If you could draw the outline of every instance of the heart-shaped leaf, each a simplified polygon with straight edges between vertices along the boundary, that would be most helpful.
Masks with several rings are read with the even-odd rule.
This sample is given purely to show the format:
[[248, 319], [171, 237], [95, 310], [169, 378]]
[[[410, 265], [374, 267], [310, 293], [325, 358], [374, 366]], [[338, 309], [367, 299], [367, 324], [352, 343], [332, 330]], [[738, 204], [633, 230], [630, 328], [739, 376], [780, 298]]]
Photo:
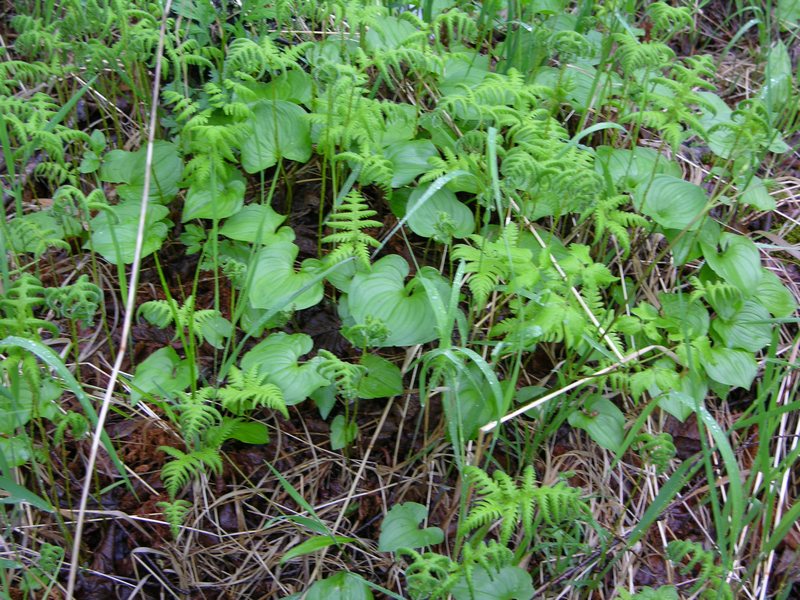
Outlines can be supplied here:
[[[127, 201], [97, 213], [90, 223], [91, 235], [90, 241], [85, 244], [85, 248], [92, 248], [112, 264], [129, 264], [133, 262], [139, 219], [140, 205], [139, 201]], [[151, 204], [148, 208], [143, 240], [142, 257], [147, 256], [160, 248], [168, 233], [168, 226], [173, 224], [164, 218], [170, 213], [168, 208], [158, 204]]]
[[762, 279], [762, 270], [758, 248], [753, 241], [742, 235], [726, 232], [720, 236], [720, 246], [722, 250], [719, 254], [713, 246], [703, 245], [703, 250], [709, 266], [721, 277], [727, 282], [737, 287], [747, 298], [756, 290]]
[[607, 173], [613, 183], [621, 190], [632, 191], [642, 185], [647, 185], [656, 174], [666, 174], [677, 178], [681, 176], [680, 166], [652, 148], [638, 147], [631, 149], [614, 148], [609, 146], [601, 146], [596, 149], [596, 156], [595, 169], [602, 174]]
[[643, 214], [651, 217], [657, 223], [665, 228], [692, 231], [701, 226], [701, 216], [707, 202], [706, 193], [701, 187], [674, 176], [660, 174], [655, 176], [649, 186], [641, 186], [637, 188], [637, 205]]
[[[146, 146], [134, 152], [114, 150], [105, 155], [100, 172], [101, 181], [126, 184], [117, 187], [117, 191], [122, 199], [140, 201], [142, 196], [145, 176]], [[150, 201], [166, 203], [178, 193], [178, 184], [182, 176], [183, 164], [176, 145], [166, 141], [155, 141], [153, 145], [152, 175], [149, 192]]]
[[306, 600], [373, 600], [373, 595], [363, 578], [358, 575], [347, 572], [340, 572], [332, 576], [317, 582], [310, 588], [306, 596]]
[[291, 242], [279, 241], [264, 248], [258, 253], [254, 267], [255, 271], [249, 293], [250, 303], [256, 308], [284, 311], [293, 310], [301, 310], [317, 304], [323, 297], [323, 282], [317, 277], [321, 266], [317, 259], [308, 259], [303, 262], [299, 270], [295, 271], [294, 262], [300, 248]]
[[712, 323], [712, 328], [727, 347], [744, 349], [753, 352], [759, 351], [771, 342], [772, 334], [772, 326], [770, 322], [770, 314], [761, 304], [751, 299], [736, 313], [729, 319], [715, 319]]
[[703, 365], [709, 377], [719, 383], [748, 389], [757, 373], [758, 367], [755, 359], [752, 353], [747, 351], [720, 347], [713, 347], [703, 353]]
[[182, 217], [182, 223], [196, 218], [217, 219], [223, 219], [234, 215], [242, 208], [246, 184], [244, 178], [239, 171], [232, 167], [228, 167], [221, 173], [217, 174], [216, 181], [216, 193], [212, 192], [209, 181], [200, 185], [195, 183], [188, 189]]
[[154, 352], [138, 365], [135, 369], [131, 392], [131, 403], [135, 405], [145, 394], [151, 394], [164, 398], [169, 398], [186, 389], [191, 383], [192, 371], [189, 359], [180, 359], [176, 351], [170, 346], [166, 346]]
[[770, 271], [762, 268], [762, 278], [755, 292], [754, 296], [774, 317], [786, 317], [797, 311], [797, 302], [791, 292], [786, 288], [778, 277]]
[[381, 321], [389, 331], [385, 339], [374, 343], [379, 346], [408, 346], [429, 342], [437, 337], [435, 316], [426, 292], [420, 281], [424, 276], [440, 289], [441, 297], [450, 297], [449, 286], [434, 268], [424, 267], [406, 286], [405, 281], [409, 271], [408, 265], [403, 258], [397, 255], [389, 255], [375, 262], [370, 272], [356, 273], [350, 285], [350, 293], [343, 298], [340, 310], [351, 317], [357, 325], [367, 326], [370, 321]]
[[384, 155], [393, 164], [393, 175], [391, 186], [395, 188], [409, 184], [419, 175], [431, 169], [428, 159], [438, 155], [438, 151], [430, 140], [418, 140], [402, 141], [392, 144], [384, 150]]
[[339, 414], [335, 417], [331, 423], [330, 433], [331, 447], [335, 451], [349, 446], [358, 436], [358, 428], [356, 423], [347, 421], [344, 415]]
[[428, 509], [423, 505], [413, 502], [407, 502], [400, 504], [394, 505], [389, 511], [383, 521], [379, 541], [379, 550], [383, 552], [394, 552], [401, 548], [419, 548], [440, 543], [444, 540], [443, 531], [437, 527], [428, 527], [420, 530], [420, 525], [427, 515]]
[[518, 566], [506, 566], [497, 571], [487, 571], [484, 567], [480, 566], [473, 570], [471, 585], [462, 577], [451, 590], [454, 600], [530, 600], [535, 595], [530, 574]]
[[280, 332], [272, 334], [244, 355], [241, 362], [241, 369], [246, 372], [253, 367], [258, 367], [259, 372], [268, 375], [267, 383], [272, 383], [281, 388], [286, 405], [293, 405], [303, 401], [315, 390], [330, 383], [317, 372], [317, 358], [303, 364], [298, 364], [298, 358], [312, 350], [313, 342], [309, 335], [301, 334], [288, 334]]
[[443, 241], [447, 240], [451, 237], [463, 238], [470, 234], [474, 231], [474, 217], [471, 210], [457, 199], [455, 193], [446, 188], [439, 189], [432, 194], [420, 205], [420, 200], [428, 191], [431, 185], [424, 185], [415, 189], [409, 196], [406, 209], [407, 223], [410, 229], [418, 235]]
[[[287, 218], [274, 211], [270, 205], [248, 205], [225, 221], [219, 233], [231, 239], [245, 242], [267, 244], [278, 241], [275, 237], [276, 228]], [[284, 241], [291, 241], [295, 238], [288, 235], [289, 231], [285, 232], [289, 238]]]
[[588, 400], [582, 410], [576, 410], [569, 415], [568, 421], [572, 426], [585, 430], [588, 434], [597, 444], [606, 449], [618, 453], [624, 440], [624, 432], [625, 418], [620, 409], [609, 400], [600, 396], [596, 396]]
[[388, 360], [373, 354], [363, 354], [359, 362], [363, 366], [367, 368], [367, 373], [359, 380], [358, 395], [360, 399], [372, 399], [389, 397], [401, 394], [403, 390], [402, 376], [399, 368]]
[[300, 162], [307, 162], [311, 155], [310, 125], [305, 111], [299, 106], [290, 102], [262, 100], [253, 108], [253, 115], [247, 121], [253, 132], [243, 143], [241, 149], [242, 164], [246, 172], [255, 173], [275, 165], [280, 157]]

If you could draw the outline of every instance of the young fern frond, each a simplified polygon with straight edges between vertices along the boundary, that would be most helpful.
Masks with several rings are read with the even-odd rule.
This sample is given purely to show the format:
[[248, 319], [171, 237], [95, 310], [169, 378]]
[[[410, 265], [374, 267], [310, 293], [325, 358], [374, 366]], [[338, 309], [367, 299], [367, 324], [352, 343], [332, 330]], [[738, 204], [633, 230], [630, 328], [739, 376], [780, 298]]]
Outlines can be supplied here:
[[704, 586], [708, 587], [700, 597], [710, 600], [715, 599], [732, 600], [734, 596], [730, 586], [726, 579], [726, 570], [721, 566], [716, 564], [716, 558], [713, 552], [705, 549], [697, 542], [686, 540], [673, 540], [667, 544], [667, 555], [672, 562], [680, 567], [680, 572], [684, 575], [691, 575], [696, 578], [696, 582], [689, 591], [689, 594], [695, 594]]
[[159, 449], [175, 459], [162, 466], [161, 478], [171, 499], [175, 498], [182, 488], [193, 478], [208, 468], [216, 474], [221, 474], [223, 466], [221, 457], [217, 449], [209, 447], [199, 449], [187, 454], [176, 448], [160, 445]]
[[337, 246], [327, 259], [331, 264], [335, 264], [350, 257], [354, 257], [360, 265], [366, 269], [370, 268], [370, 248], [376, 248], [380, 246], [380, 242], [362, 230], [382, 227], [382, 222], [370, 219], [378, 213], [369, 208], [361, 194], [354, 190], [345, 197], [342, 203], [328, 219], [326, 224], [336, 232], [323, 238], [322, 243], [332, 243]]
[[511, 222], [504, 227], [499, 239], [493, 242], [476, 233], [468, 237], [477, 247], [461, 244], [455, 245], [452, 254], [454, 259], [465, 261], [465, 272], [471, 274], [468, 284], [475, 298], [474, 310], [482, 310], [488, 301], [489, 296], [502, 281], [509, 282], [513, 280], [519, 285], [524, 286], [534, 283], [539, 274], [532, 260], [533, 256], [530, 250], [518, 247], [519, 232], [515, 223]]
[[233, 365], [228, 376], [228, 385], [218, 390], [217, 394], [221, 401], [224, 408], [237, 416], [241, 416], [260, 407], [266, 407], [280, 412], [287, 419], [289, 415], [281, 388], [274, 384], [267, 382], [268, 374], [261, 374], [257, 366], [253, 367], [246, 372]]
[[318, 365], [318, 370], [321, 375], [336, 385], [338, 393], [344, 398], [352, 401], [358, 397], [358, 386], [361, 379], [365, 374], [367, 370], [364, 366], [351, 364], [341, 360], [331, 352], [323, 349], [317, 354], [324, 360]]
[[204, 388], [193, 393], [182, 393], [178, 395], [180, 402], [176, 407], [178, 414], [178, 422], [182, 437], [190, 444], [200, 438], [205, 431], [219, 423], [222, 417], [218, 410], [209, 402], [212, 390], [211, 388]]
[[665, 44], [657, 41], [641, 42], [628, 33], [613, 34], [614, 39], [618, 44], [616, 55], [624, 73], [629, 75], [639, 69], [658, 70], [668, 66], [675, 57], [674, 51]]
[[177, 538], [188, 514], [192, 510], [192, 505], [189, 501], [182, 499], [168, 501], [163, 501], [156, 503], [156, 506], [162, 510], [165, 519], [169, 525], [173, 538]]

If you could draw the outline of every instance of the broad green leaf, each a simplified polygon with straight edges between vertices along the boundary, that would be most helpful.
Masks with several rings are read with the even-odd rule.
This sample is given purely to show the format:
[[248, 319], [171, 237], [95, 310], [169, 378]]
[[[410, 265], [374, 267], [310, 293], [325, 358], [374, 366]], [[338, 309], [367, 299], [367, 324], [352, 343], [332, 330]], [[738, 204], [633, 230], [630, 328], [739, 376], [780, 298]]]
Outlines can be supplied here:
[[369, 320], [381, 321], [389, 330], [388, 336], [381, 342], [376, 344], [382, 347], [391, 346], [408, 346], [429, 342], [437, 337], [435, 316], [426, 292], [419, 280], [423, 277], [428, 278], [441, 288], [443, 297], [449, 297], [449, 289], [447, 284], [434, 268], [424, 267], [408, 284], [404, 284], [410, 268], [403, 258], [397, 255], [388, 255], [377, 261], [370, 272], [356, 274], [351, 282], [349, 294], [341, 299], [341, 309], [354, 320], [355, 324], [366, 326]]
[[247, 444], [260, 445], [265, 444], [269, 442], [269, 433], [265, 424], [257, 421], [238, 421], [235, 425], [229, 435], [229, 439], [233, 439]]
[[279, 100], [291, 102], [297, 104], [308, 104], [312, 98], [312, 77], [307, 73], [299, 69], [292, 69], [274, 77], [268, 83], [253, 83], [245, 85], [251, 90], [256, 97], [252, 100], [248, 99], [251, 105], [262, 100], [274, 101]]
[[521, 568], [516, 566], [505, 566], [497, 572], [488, 572], [484, 567], [479, 566], [472, 572], [472, 584], [471, 589], [465, 578], [461, 578], [452, 589], [451, 592], [455, 600], [532, 600], [534, 593], [532, 584], [531, 575]]
[[5, 494], [0, 497], [0, 504], [16, 504], [22, 502], [30, 505], [46, 512], [53, 512], [54, 509], [50, 502], [33, 493], [23, 486], [20, 485], [10, 478], [5, 476], [0, 476], [0, 488]]
[[707, 310], [700, 301], [691, 301], [687, 294], [667, 293], [661, 293], [658, 297], [664, 317], [656, 320], [656, 324], [671, 333], [690, 339], [705, 335], [708, 331], [710, 318]]
[[693, 231], [686, 231], [670, 229], [664, 229], [663, 233], [670, 243], [674, 263], [679, 266], [702, 256], [701, 244], [716, 246], [721, 234], [721, 229], [718, 223], [708, 215], [701, 219], [701, 226]]
[[712, 328], [727, 347], [744, 349], [753, 352], [757, 352], [769, 344], [772, 337], [772, 326], [769, 322], [770, 314], [762, 305], [755, 300], [751, 300], [746, 302], [740, 310], [729, 319], [715, 319], [712, 323]]
[[791, 292], [786, 288], [778, 277], [772, 272], [766, 269], [762, 269], [761, 279], [756, 289], [754, 296], [774, 317], [788, 317], [797, 310], [797, 302]]
[[320, 549], [334, 545], [346, 544], [354, 541], [354, 538], [342, 536], [337, 536], [324, 535], [320, 536], [314, 536], [292, 548], [285, 553], [281, 559], [279, 564], [284, 564], [292, 559], [312, 553]]
[[306, 600], [373, 600], [373, 595], [369, 587], [367, 586], [362, 577], [348, 572], [340, 572], [332, 576], [317, 582], [310, 588], [306, 596]]
[[624, 439], [624, 432], [625, 418], [620, 409], [609, 400], [600, 396], [596, 396], [588, 400], [582, 410], [575, 410], [569, 416], [568, 420], [571, 426], [585, 430], [590, 437], [599, 445], [608, 450], [618, 453]]
[[393, 175], [391, 186], [395, 188], [409, 184], [419, 175], [431, 169], [428, 159], [438, 155], [438, 151], [431, 141], [423, 139], [397, 142], [385, 148], [384, 155], [393, 165]]
[[472, 88], [481, 83], [489, 75], [489, 55], [475, 53], [469, 57], [460, 56], [446, 59], [444, 71], [439, 83], [439, 89], [442, 95], [462, 95], [466, 89]]
[[392, 16], [384, 16], [372, 20], [366, 35], [366, 44], [367, 48], [370, 52], [374, 52], [378, 50], [388, 50], [400, 48], [407, 41], [409, 37], [420, 31], [408, 21]]
[[786, 25], [796, 27], [800, 22], [800, 0], [778, 0], [777, 3], [776, 14], [779, 20], [785, 22]]
[[286, 405], [293, 405], [303, 401], [315, 390], [330, 383], [317, 372], [317, 361], [313, 360], [300, 365], [297, 359], [312, 350], [313, 342], [309, 335], [301, 334], [288, 334], [280, 332], [272, 334], [244, 355], [241, 362], [241, 367], [244, 372], [257, 365], [260, 373], [269, 375], [267, 382], [277, 384], [283, 392]]
[[713, 246], [703, 245], [703, 250], [709, 266], [721, 277], [727, 282], [739, 288], [746, 297], [750, 296], [758, 286], [762, 279], [762, 269], [758, 250], [754, 242], [747, 237], [737, 234], [726, 232], [720, 236], [720, 246], [722, 250], [719, 254]]
[[[417, 109], [412, 105], [404, 103], [395, 104], [390, 114], [386, 116], [385, 125], [385, 130], [381, 132], [379, 143], [383, 148], [388, 148], [405, 141], [413, 140], [416, 134], [418, 122]], [[389, 158], [388, 152], [383, 153]]]
[[[299, 270], [295, 271], [294, 262], [300, 249], [293, 242], [282, 242], [272, 243], [258, 253], [254, 266], [255, 270], [249, 292], [250, 303], [256, 308], [284, 311], [304, 309], [319, 303], [323, 296], [323, 282], [317, 279], [321, 266], [317, 259], [308, 259], [303, 262]], [[293, 298], [293, 294], [300, 294]]]
[[401, 394], [403, 390], [402, 375], [399, 368], [388, 360], [373, 354], [363, 354], [359, 362], [363, 366], [367, 368], [367, 373], [359, 380], [358, 395], [360, 399], [372, 399], [389, 397]]
[[447, 383], [443, 398], [445, 411], [449, 422], [460, 427], [464, 439], [474, 439], [480, 427], [492, 420], [502, 416], [504, 406], [497, 406], [479, 365], [473, 363], [466, 366], [460, 361], [454, 361], [453, 365], [457, 369], [454, 375]]
[[428, 527], [420, 530], [420, 525], [427, 516], [428, 508], [413, 501], [394, 505], [386, 515], [381, 526], [378, 549], [382, 552], [395, 552], [401, 548], [420, 548], [441, 543], [444, 538], [443, 531], [437, 527]]
[[[125, 184], [117, 187], [118, 194], [125, 200], [141, 201], [145, 177], [146, 145], [135, 152], [128, 152], [121, 150], [113, 150], [105, 155], [100, 172], [101, 181]], [[149, 201], [166, 203], [178, 193], [178, 185], [181, 179], [183, 168], [183, 163], [176, 145], [170, 142], [158, 140], [154, 142]]]
[[24, 465], [30, 460], [32, 447], [30, 439], [26, 434], [8, 437], [4, 436], [0, 436], [0, 454], [9, 468], [15, 468]]
[[715, 381], [722, 384], [749, 389], [757, 373], [758, 366], [752, 353], [747, 351], [720, 347], [712, 347], [703, 357], [703, 365], [709, 377]]
[[[232, 239], [245, 242], [267, 244], [277, 240], [275, 234], [277, 229], [286, 218], [275, 211], [268, 205], [248, 205], [226, 220], [220, 229], [220, 234]], [[290, 230], [286, 230], [287, 241], [292, 241], [294, 237], [288, 235]]]
[[358, 437], [358, 428], [356, 423], [352, 422], [348, 422], [344, 415], [339, 414], [335, 417], [331, 423], [330, 429], [331, 449], [338, 450], [348, 446]]
[[423, 185], [416, 188], [409, 196], [406, 209], [407, 219], [407, 224], [414, 233], [423, 237], [433, 238], [439, 241], [447, 241], [450, 237], [463, 238], [474, 232], [474, 217], [471, 210], [457, 199], [455, 193], [446, 188], [438, 189], [419, 205], [421, 200], [429, 189], [431, 185]]
[[682, 392], [674, 390], [670, 390], [658, 399], [658, 407], [670, 414], [683, 423], [693, 412], [691, 406], [693, 399]]
[[192, 380], [192, 372], [191, 365], [188, 359], [180, 359], [176, 351], [169, 345], [154, 352], [136, 367], [131, 384], [131, 403], [134, 405], [140, 401], [144, 394], [151, 394], [163, 398], [170, 398], [189, 387]]
[[201, 339], [206, 341], [213, 347], [217, 349], [222, 349], [225, 344], [225, 340], [233, 334], [233, 326], [231, 322], [220, 314], [217, 314], [212, 317], [205, 319], [198, 323], [195, 332]]
[[739, 199], [742, 203], [750, 205], [759, 210], [765, 211], [774, 210], [776, 207], [775, 199], [770, 195], [762, 179], [758, 177], [752, 177], [740, 196]]
[[209, 181], [202, 184], [193, 184], [188, 190], [183, 210], [182, 223], [196, 218], [215, 219], [223, 219], [236, 214], [242, 208], [246, 186], [245, 179], [238, 170], [232, 167], [227, 167], [225, 172], [219, 173], [216, 179], [216, 193], [212, 192]]
[[767, 60], [765, 68], [765, 81], [758, 95], [772, 113], [779, 113], [786, 109], [792, 100], [792, 62], [785, 44], [779, 39], [770, 49], [767, 55]]
[[252, 116], [247, 121], [253, 130], [243, 143], [241, 149], [242, 166], [247, 173], [255, 173], [275, 165], [280, 157], [300, 162], [307, 162], [311, 155], [310, 125], [305, 111], [298, 105], [280, 100], [276, 101], [262, 100], [255, 105]]
[[701, 217], [707, 201], [706, 192], [699, 186], [670, 175], [659, 174], [655, 176], [649, 186], [636, 188], [637, 205], [643, 214], [651, 217], [657, 223], [666, 229], [694, 230], [701, 226]]
[[690, 372], [681, 376], [679, 384], [674, 389], [666, 390], [666, 395], [659, 398], [658, 406], [682, 422], [683, 422], [695, 411], [696, 407], [703, 406], [708, 392], [708, 387], [703, 376], [697, 373]]
[[[113, 265], [133, 263], [138, 226], [140, 207], [140, 201], [129, 200], [100, 212], [90, 221], [91, 241], [84, 244], [84, 248], [92, 248]], [[165, 206], [157, 204], [150, 204], [147, 209], [142, 250], [142, 257], [148, 256], [160, 248], [167, 236], [169, 227], [173, 224], [165, 218], [170, 210]]]
[[655, 150], [647, 147], [636, 147], [632, 149], [625, 149], [606, 146], [601, 146], [595, 149], [596, 158], [595, 168], [599, 174], [607, 174], [618, 189], [628, 191], [633, 191], [640, 186], [646, 186], [656, 174], [663, 174], [678, 178], [681, 176], [680, 166]]
[[31, 386], [31, 381], [27, 378], [20, 378], [16, 393], [12, 393], [10, 389], [3, 387], [0, 396], [0, 434], [12, 435], [18, 428], [28, 423], [34, 414], [52, 420], [59, 412], [58, 405], [54, 402], [62, 395], [62, 389], [50, 378], [41, 379], [37, 393], [38, 401], [34, 407], [34, 395]]

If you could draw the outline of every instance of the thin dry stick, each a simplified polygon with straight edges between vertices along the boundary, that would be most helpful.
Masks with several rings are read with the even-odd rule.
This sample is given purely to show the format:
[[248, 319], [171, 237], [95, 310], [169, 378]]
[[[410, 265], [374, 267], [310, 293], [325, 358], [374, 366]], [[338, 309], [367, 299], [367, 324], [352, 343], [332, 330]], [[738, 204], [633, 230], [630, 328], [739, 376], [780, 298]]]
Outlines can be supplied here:
[[160, 88], [161, 60], [163, 53], [167, 19], [173, 0], [167, 0], [164, 8], [157, 51], [147, 145], [143, 188], [135, 248], [119, 348], [112, 372], [104, 394], [95, 429], [80, 500], [72, 551], [72, 556], [68, 579], [66, 596], [67, 600], [73, 599], [77, 575], [82, 537], [88, 499], [105, 421], [108, 414], [115, 385], [121, 370], [133, 318], [146, 221], [153, 159], [153, 148], [156, 125], [158, 100]]
[[616, 363], [597, 371], [591, 375], [575, 381], [559, 389], [533, 401], [525, 405], [506, 415], [497, 421], [493, 421], [480, 428], [481, 433], [488, 433], [500, 425], [544, 403], [600, 376], [605, 375], [614, 371], [621, 366], [654, 350], [659, 350], [677, 362], [678, 358], [671, 350], [659, 345], [651, 345], [623, 357]]

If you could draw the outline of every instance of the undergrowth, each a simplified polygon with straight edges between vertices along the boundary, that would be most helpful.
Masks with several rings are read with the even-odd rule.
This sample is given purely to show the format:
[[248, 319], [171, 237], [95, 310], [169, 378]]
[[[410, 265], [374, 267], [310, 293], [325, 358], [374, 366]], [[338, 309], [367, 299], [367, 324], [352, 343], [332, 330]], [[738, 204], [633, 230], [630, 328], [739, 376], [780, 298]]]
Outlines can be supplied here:
[[[0, 24], [0, 142], [6, 218], [0, 231], [2, 298], [0, 302], [0, 488], [3, 499], [2, 598], [88, 597], [102, 587], [107, 597], [368, 598], [790, 598], [797, 580], [797, 288], [798, 92], [796, 55], [798, 2], [736, 3], [737, 13], [715, 19], [722, 2], [422, 1], [419, 5], [359, 0], [252, 2], [69, 0], [19, 2]], [[734, 57], [748, 76], [729, 81], [720, 69]]]

